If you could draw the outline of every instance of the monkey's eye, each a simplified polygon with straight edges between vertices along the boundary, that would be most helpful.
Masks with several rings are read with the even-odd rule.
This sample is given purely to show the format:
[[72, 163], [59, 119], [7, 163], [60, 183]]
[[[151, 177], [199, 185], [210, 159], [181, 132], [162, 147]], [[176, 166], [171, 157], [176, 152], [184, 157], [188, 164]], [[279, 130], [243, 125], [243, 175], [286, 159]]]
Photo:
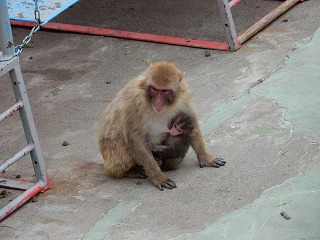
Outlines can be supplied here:
[[172, 91], [170, 90], [162, 90], [162, 93], [166, 95], [171, 95], [172, 93]]
[[155, 94], [159, 91], [157, 89], [151, 86], [150, 85], [149, 89], [152, 94]]
[[150, 87], [150, 90], [156, 92], [158, 90], [156, 88], [152, 87]]

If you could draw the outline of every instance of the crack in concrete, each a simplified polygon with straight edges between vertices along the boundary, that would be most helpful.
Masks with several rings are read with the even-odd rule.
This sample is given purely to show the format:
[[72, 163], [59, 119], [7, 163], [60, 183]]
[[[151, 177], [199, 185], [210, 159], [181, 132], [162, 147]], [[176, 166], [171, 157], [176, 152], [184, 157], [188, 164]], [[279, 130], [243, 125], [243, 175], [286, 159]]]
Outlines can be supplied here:
[[137, 187], [132, 188], [125, 198], [121, 201], [113, 208], [107, 212], [103, 215], [101, 220], [97, 222], [83, 238], [83, 240], [103, 240], [108, 236], [108, 232], [110, 228], [118, 225], [123, 223], [119, 222], [129, 214], [133, 212], [140, 206], [145, 195], [154, 188], [151, 186], [146, 186], [142, 187], [137, 188]]

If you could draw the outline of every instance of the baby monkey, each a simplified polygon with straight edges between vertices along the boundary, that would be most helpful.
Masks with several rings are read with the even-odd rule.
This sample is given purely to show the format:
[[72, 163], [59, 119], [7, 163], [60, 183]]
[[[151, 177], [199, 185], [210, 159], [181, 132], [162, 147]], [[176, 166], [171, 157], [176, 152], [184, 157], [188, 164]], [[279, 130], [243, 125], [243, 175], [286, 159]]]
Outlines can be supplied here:
[[[166, 137], [161, 144], [156, 144], [148, 143], [149, 147], [155, 159], [158, 163], [162, 170], [173, 170], [177, 168], [179, 164], [183, 161], [191, 144], [192, 138], [194, 135], [199, 134], [195, 128], [196, 124], [195, 122], [195, 118], [193, 118], [187, 114], [183, 113], [179, 113], [169, 122], [168, 127], [169, 131]], [[219, 166], [224, 166], [226, 162], [223, 159], [219, 158], [216, 163]]]

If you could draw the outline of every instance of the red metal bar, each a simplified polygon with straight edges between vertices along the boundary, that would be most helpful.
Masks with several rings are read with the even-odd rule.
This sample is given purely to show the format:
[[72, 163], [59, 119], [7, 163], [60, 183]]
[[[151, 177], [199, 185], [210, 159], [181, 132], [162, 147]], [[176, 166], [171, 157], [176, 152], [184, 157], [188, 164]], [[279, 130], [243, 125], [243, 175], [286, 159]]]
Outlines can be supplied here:
[[26, 202], [31, 199], [39, 193], [44, 191], [45, 185], [43, 181], [38, 181], [34, 186], [27, 190], [22, 194], [17, 197], [13, 200], [11, 201], [5, 206], [0, 210], [0, 221], [1, 221], [8, 216]]
[[44, 181], [45, 186], [42, 192], [46, 191], [46, 190], [50, 189], [51, 185], [48, 175], [46, 173], [45, 179], [45, 183]]
[[233, 0], [229, 2], [229, 7], [231, 8], [240, 2], [242, 0]]
[[0, 122], [1, 122], [7, 118], [11, 116], [18, 110], [23, 107], [23, 103], [20, 101], [19, 101], [7, 110], [0, 114]]
[[292, 7], [299, 2], [301, 2], [301, 0], [287, 0], [284, 2], [275, 9], [268, 14], [249, 28], [239, 36], [238, 35], [238, 40], [240, 44], [242, 44], [246, 41], [265, 27], [281, 15]]
[[[93, 35], [110, 37], [126, 39], [133, 40], [144, 41], [158, 43], [162, 43], [175, 45], [201, 48], [210, 49], [223, 50], [228, 51], [229, 47], [227, 43], [219, 42], [214, 42], [202, 40], [181, 38], [177, 37], [157, 35], [151, 34], [132, 32], [119, 30], [108, 29], [92, 27], [76, 25], [56, 23], [50, 23], [50, 22], [40, 28], [45, 30], [58, 31], [74, 33], [86, 34]], [[11, 26], [26, 27], [30, 28], [34, 26], [34, 23], [11, 20]]]
[[0, 178], [0, 187], [7, 188], [9, 188], [19, 190], [26, 190], [30, 188], [35, 184], [23, 181], [10, 180], [8, 179]]

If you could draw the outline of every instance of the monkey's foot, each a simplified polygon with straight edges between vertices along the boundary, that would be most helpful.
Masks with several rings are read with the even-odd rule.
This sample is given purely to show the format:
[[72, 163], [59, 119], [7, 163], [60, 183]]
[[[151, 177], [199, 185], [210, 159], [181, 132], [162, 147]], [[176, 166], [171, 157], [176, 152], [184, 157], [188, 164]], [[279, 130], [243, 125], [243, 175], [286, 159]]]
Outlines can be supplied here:
[[203, 160], [203, 159], [199, 161], [201, 169], [202, 168], [206, 166], [209, 167], [214, 167], [219, 168], [221, 166], [225, 166], [226, 162], [226, 160], [225, 162], [222, 158], [218, 158], [212, 159], [212, 158], [213, 157], [209, 157], [211, 158], [209, 161], [207, 160]]
[[157, 184], [156, 185], [157, 188], [162, 191], [164, 190], [164, 188], [170, 189], [170, 190], [177, 187], [175, 182], [173, 180], [169, 179], [168, 178], [165, 182]]

